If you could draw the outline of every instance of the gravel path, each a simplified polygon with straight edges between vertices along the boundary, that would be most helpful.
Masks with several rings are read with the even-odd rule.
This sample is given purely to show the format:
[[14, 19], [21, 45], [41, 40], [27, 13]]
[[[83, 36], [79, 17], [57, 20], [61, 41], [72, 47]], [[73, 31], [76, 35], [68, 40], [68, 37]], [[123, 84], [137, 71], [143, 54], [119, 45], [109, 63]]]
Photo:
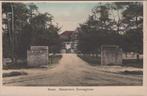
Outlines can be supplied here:
[[26, 76], [22, 76], [15, 78], [10, 78], [12, 77], [6, 78], [4, 78], [4, 83], [5, 85], [9, 85], [28, 86], [130, 86], [142, 85], [142, 75], [129, 75], [117, 74], [100, 70], [99, 66], [91, 66], [81, 59], [75, 54], [63, 54], [63, 56], [58, 65], [55, 67], [51, 69], [45, 70], [39, 72], [35, 72], [38, 74], [34, 74]]

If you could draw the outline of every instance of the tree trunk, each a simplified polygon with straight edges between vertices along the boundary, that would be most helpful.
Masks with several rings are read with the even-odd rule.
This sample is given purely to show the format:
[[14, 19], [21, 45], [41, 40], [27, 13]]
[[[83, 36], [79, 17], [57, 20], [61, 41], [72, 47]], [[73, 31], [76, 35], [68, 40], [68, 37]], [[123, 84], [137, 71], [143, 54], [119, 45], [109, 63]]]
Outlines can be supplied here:
[[127, 51], [125, 54], [126, 60], [128, 56], [127, 55]]
[[140, 58], [138, 52], [136, 56], [137, 61], [139, 61]]

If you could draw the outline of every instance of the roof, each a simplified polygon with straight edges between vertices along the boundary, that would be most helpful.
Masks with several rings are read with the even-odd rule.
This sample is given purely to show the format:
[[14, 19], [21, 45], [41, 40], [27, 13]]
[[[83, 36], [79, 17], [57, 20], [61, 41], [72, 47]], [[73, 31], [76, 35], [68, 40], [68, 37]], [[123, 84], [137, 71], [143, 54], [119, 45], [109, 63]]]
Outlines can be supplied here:
[[68, 36], [68, 37], [72, 35], [74, 32], [75, 31], [65, 31], [59, 35], [64, 36]]

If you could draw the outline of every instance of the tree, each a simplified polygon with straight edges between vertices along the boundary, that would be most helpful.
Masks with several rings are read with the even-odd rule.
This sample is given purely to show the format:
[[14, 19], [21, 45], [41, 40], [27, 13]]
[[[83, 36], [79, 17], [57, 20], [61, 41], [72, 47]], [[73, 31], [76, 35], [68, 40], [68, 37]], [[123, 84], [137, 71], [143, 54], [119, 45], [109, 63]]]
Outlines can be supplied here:
[[[100, 49], [100, 46], [104, 44], [111, 44], [115, 43], [113, 38], [111, 38], [112, 35], [110, 34], [114, 33], [112, 29], [112, 27], [113, 21], [110, 19], [109, 12], [110, 11], [108, 7], [107, 9], [107, 6], [100, 3], [98, 3], [100, 4], [93, 9], [92, 10], [92, 15], [90, 16], [89, 17], [86, 23], [85, 24], [81, 24], [80, 26], [79, 35], [79, 42], [78, 49], [83, 52], [83, 51], [86, 52], [98, 53]], [[106, 38], [108, 39], [105, 39]]]
[[[18, 49], [20, 45], [18, 45], [19, 38], [19, 34], [20, 35], [22, 30], [21, 30], [23, 26], [28, 22], [26, 22], [27, 20], [27, 10], [28, 10], [26, 6], [24, 4], [20, 3], [3, 3], [2, 6], [2, 10], [4, 11], [2, 11], [5, 16], [5, 18], [3, 18], [3, 21], [7, 21], [2, 23], [6, 26], [4, 29], [3, 34], [8, 34], [7, 36], [9, 37], [5, 37], [8, 41], [9, 39], [10, 44], [9, 42], [10, 47], [9, 45], [11, 52], [11, 57], [13, 62], [16, 63], [16, 59], [18, 54]], [[7, 50], [9, 50], [9, 48], [7, 48], [5, 49], [4, 48], [4, 53], [6, 49]], [[3, 41], [3, 45], [4, 44], [7, 42]]]
[[100, 48], [101, 45], [106, 44], [119, 45], [123, 50], [123, 51], [127, 53], [128, 52], [143, 53], [143, 11], [143, 7], [142, 3], [136, 2], [115, 2], [111, 3], [100, 3], [95, 7], [92, 10], [92, 14], [84, 24], [80, 24], [80, 27], [78, 28], [79, 32], [79, 42], [78, 49], [81, 51], [88, 52], [94, 51], [96, 52], [96, 49]]
[[[3, 3], [2, 6], [2, 13], [7, 16], [3, 17], [3, 25], [7, 26], [3, 28], [3, 46], [7, 47], [3, 50], [3, 55], [4, 53], [6, 57], [10, 57], [6, 54], [8, 53], [11, 54], [12, 61], [13, 59], [22, 58], [26, 58], [27, 54], [27, 50], [29, 49], [31, 45], [38, 45], [38, 46], [42, 45], [46, 46], [45, 45], [50, 47], [50, 45], [54, 51], [52, 52], [56, 52], [60, 50], [59, 44], [60, 46], [60, 39], [58, 33], [60, 30], [60, 29], [57, 24], [56, 26], [53, 21], [53, 17], [51, 14], [47, 13], [43, 13], [43, 14], [38, 12], [38, 9], [36, 5], [32, 3], [31, 4], [15, 3]], [[13, 49], [11, 52], [11, 53], [8, 52], [9, 48]], [[16, 62], [18, 60], [15, 60], [14, 65]], [[50, 42], [54, 43], [51, 45]], [[12, 11], [13, 8], [13, 13]], [[13, 29], [15, 30], [12, 30]], [[53, 46], [55, 47], [52, 47]]]
[[[129, 46], [129, 49], [125, 51], [129, 51], [137, 53], [137, 59], [139, 59], [139, 54], [142, 53], [143, 53], [143, 4], [138, 2], [132, 2], [134, 3], [129, 3], [128, 8], [127, 6], [126, 10], [124, 10], [122, 14], [123, 16], [123, 23], [124, 23], [126, 27], [125, 26], [126, 31], [125, 29], [126, 33], [123, 35], [125, 36], [125, 40], [129, 42], [125, 42], [126, 45], [130, 45]], [[128, 46], [124, 46], [127, 47], [128, 47]]]
[[32, 18], [30, 22], [30, 26], [32, 27], [31, 34], [32, 38], [31, 39], [31, 45], [44, 45], [49, 46], [50, 50], [50, 52], [54, 52], [55, 53], [60, 51], [61, 45], [60, 39], [58, 33], [60, 31], [60, 27], [59, 29], [58, 25], [54, 25], [53, 22], [53, 16], [51, 14], [45, 13], [44, 14], [40, 14]]

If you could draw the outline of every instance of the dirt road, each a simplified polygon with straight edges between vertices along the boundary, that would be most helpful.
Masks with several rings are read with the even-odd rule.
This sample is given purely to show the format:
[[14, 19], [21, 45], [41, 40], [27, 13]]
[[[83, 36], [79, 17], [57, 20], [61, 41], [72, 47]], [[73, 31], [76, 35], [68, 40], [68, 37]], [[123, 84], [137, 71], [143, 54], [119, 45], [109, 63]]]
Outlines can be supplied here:
[[99, 70], [101, 68], [97, 68], [100, 66], [91, 66], [81, 59], [75, 54], [63, 54], [63, 56], [58, 65], [55, 67], [51, 69], [46, 70], [41, 73], [34, 75], [19, 77], [11, 79], [5, 78], [4, 80], [4, 84], [7, 85], [32, 86], [109, 86], [114, 85], [112, 86], [117, 86], [121, 85], [121, 86], [137, 85], [141, 85], [142, 83], [142, 76], [137, 76], [139, 75], [133, 76], [130, 75], [116, 74]]

